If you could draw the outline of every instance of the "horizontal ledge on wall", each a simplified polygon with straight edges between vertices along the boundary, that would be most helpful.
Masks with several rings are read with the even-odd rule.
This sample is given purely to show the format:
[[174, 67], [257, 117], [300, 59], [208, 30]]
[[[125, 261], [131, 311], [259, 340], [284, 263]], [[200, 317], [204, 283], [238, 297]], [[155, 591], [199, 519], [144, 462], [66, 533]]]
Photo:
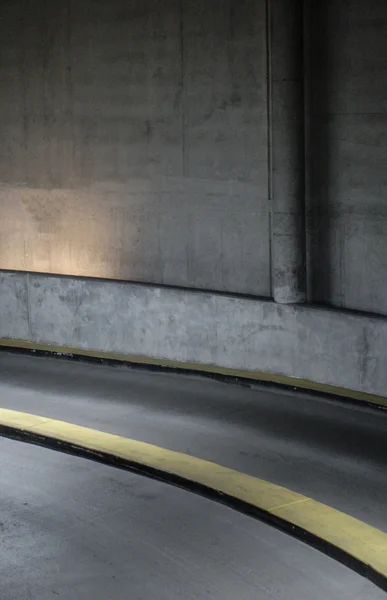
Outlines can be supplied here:
[[[63, 280], [74, 280], [115, 284], [136, 286], [144, 288], [180, 292], [187, 292], [200, 295], [207, 294], [229, 298], [237, 298], [243, 300], [248, 300], [264, 302], [274, 302], [272, 296], [267, 296], [248, 293], [228, 291], [204, 287], [193, 287], [186, 285], [181, 285], [131, 279], [122, 279], [111, 276], [100, 277], [82, 274], [72, 274], [57, 272], [51, 272], [17, 269], [0, 269], [0, 274], [17, 275], [22, 275], [34, 277], [43, 277], [47, 279], [52, 279], [59, 278]], [[381, 316], [377, 314], [374, 316]]]
[[387, 397], [385, 397], [299, 378], [272, 373], [228, 368], [215, 365], [199, 363], [178, 361], [145, 356], [123, 354], [78, 348], [64, 347], [22, 340], [6, 339], [0, 339], [0, 347], [4, 350], [21, 350], [44, 354], [49, 354], [59, 357], [93, 359], [103, 361], [124, 363], [135, 366], [154, 367], [162, 369], [197, 372], [197, 374], [218, 376], [232, 379], [247, 380], [258, 383], [269, 383], [280, 386], [289, 387], [322, 394], [352, 401], [387, 410]]
[[[201, 288], [181, 285], [147, 281], [126, 279], [121, 279], [114, 277], [100, 277], [81, 274], [72, 274], [56, 272], [50, 272], [19, 269], [8, 269], [0, 268], [0, 278], [2, 274], [10, 276], [41, 277], [48, 280], [55, 279], [96, 283], [105, 283], [118, 285], [135, 286], [141, 288], [157, 290], [164, 290], [168, 292], [177, 292], [194, 294], [198, 296], [209, 295], [216, 297], [265, 303], [276, 304], [272, 296], [265, 296], [253, 294], [220, 290], [205, 287]], [[335, 313], [339, 312], [344, 315], [371, 318], [375, 320], [387, 321], [387, 313], [362, 310], [315, 302], [295, 303], [288, 306], [297, 308], [319, 310], [329, 313]]]

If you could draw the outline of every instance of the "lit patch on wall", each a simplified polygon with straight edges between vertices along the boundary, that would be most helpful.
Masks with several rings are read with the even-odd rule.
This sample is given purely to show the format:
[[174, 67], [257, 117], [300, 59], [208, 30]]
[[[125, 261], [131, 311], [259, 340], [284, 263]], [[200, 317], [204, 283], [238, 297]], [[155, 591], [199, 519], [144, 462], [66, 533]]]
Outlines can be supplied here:
[[0, 210], [2, 217], [0, 224], [0, 268], [5, 269], [108, 278], [120, 278], [120, 257], [121, 225], [119, 217], [120, 212], [114, 202], [109, 202], [103, 192], [96, 190], [77, 191], [69, 190], [35, 190], [3, 186], [0, 191]]

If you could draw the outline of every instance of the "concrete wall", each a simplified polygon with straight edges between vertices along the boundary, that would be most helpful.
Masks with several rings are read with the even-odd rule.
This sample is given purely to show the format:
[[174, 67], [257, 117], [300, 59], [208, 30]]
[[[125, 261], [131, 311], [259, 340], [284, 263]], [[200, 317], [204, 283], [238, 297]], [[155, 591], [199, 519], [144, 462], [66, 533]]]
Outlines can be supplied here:
[[[267, 59], [266, 0], [67, 0], [61, 2], [13, 0], [0, 5], [0, 268], [131, 280], [267, 296], [271, 296], [270, 204], [268, 186], [268, 132], [277, 130], [267, 111]], [[307, 50], [307, 228], [309, 300], [335, 306], [387, 314], [387, 158], [387, 55], [385, 51], [387, 8], [386, 0], [315, 0], [305, 3]], [[290, 186], [285, 173], [275, 186], [274, 196]], [[286, 113], [286, 98], [272, 113], [272, 120]], [[287, 58], [272, 48], [272, 57], [286, 63]], [[284, 131], [280, 141], [285, 148], [289, 138]], [[281, 72], [281, 64], [271, 65], [272, 72]], [[280, 1], [270, 0], [273, 14]], [[281, 22], [275, 34], [281, 40]]]
[[387, 314], [387, 53], [386, 49], [387, 29], [387, 2], [383, 0], [312, 0], [310, 10], [310, 31], [308, 64], [309, 134], [308, 144], [310, 175], [307, 199], [309, 203], [310, 289], [312, 300], [325, 302], [335, 306]]
[[375, 394], [386, 395], [387, 385], [387, 370], [384, 365], [387, 352], [387, 320], [325, 309], [308, 308], [300, 306], [281, 306], [269, 301], [261, 301], [215, 294], [103, 281], [55, 277], [33, 274], [1, 273], [0, 281], [0, 338], [19, 339], [54, 345], [163, 359], [285, 375]]
[[270, 295], [269, 224], [267, 157], [266, 45], [265, 0], [66, 0], [62, 2], [15, 0], [1, 3], [0, 12], [0, 268], [134, 280], [263, 295]]
[[[276, 61], [290, 62], [282, 51], [274, 52], [266, 28], [266, 0], [67, 0], [58, 4], [46, 0], [1, 2], [0, 14], [0, 269], [107, 278], [270, 297], [273, 241], [271, 237], [271, 199], [289, 197], [291, 155], [281, 165], [281, 150], [289, 149], [295, 112], [285, 91], [288, 83]], [[306, 306], [279, 307], [268, 301], [72, 277], [64, 278], [4, 272], [0, 275], [0, 337], [19, 339], [282, 374], [387, 396], [387, 370], [384, 365], [387, 348], [387, 53], [387, 4], [385, 0], [305, 0], [306, 64], [306, 200], [308, 295], [312, 302], [382, 314], [384, 318]], [[275, 34], [278, 40], [287, 20], [280, 13]], [[276, 128], [273, 120], [280, 116], [289, 127]], [[281, 91], [273, 107], [274, 82]], [[280, 7], [280, 0], [271, 0], [271, 8]]]

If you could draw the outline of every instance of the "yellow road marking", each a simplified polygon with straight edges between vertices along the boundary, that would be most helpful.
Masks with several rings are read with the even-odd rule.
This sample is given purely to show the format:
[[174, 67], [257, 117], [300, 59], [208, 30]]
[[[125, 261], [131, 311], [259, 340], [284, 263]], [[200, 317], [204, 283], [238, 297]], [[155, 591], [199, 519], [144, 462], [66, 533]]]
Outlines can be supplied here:
[[215, 374], [231, 377], [271, 383], [299, 388], [350, 399], [387, 408], [387, 397], [372, 394], [299, 378], [279, 374], [222, 367], [216, 365], [200, 363], [177, 361], [166, 359], [134, 355], [121, 354], [96, 350], [92, 350], [51, 345], [26, 341], [0, 338], [0, 346], [5, 347], [39, 351], [69, 355], [75, 355], [106, 360], [113, 360], [136, 364], [171, 368]]
[[375, 573], [387, 578], [387, 534], [367, 524], [337, 510], [278, 485], [248, 475], [211, 462], [135, 440], [44, 417], [6, 409], [0, 409], [0, 427], [39, 435], [80, 447], [94, 453], [102, 453], [181, 478], [191, 483], [205, 486], [210, 489], [245, 503], [272, 516], [278, 517], [291, 526], [295, 526], [346, 553], [364, 565], [371, 567]]
[[300, 500], [292, 501], [292, 502], [285, 504], [281, 506], [277, 506], [274, 510], [279, 511], [281, 509], [287, 508], [292, 505], [297, 504], [308, 502], [311, 499], [307, 498], [303, 498]]

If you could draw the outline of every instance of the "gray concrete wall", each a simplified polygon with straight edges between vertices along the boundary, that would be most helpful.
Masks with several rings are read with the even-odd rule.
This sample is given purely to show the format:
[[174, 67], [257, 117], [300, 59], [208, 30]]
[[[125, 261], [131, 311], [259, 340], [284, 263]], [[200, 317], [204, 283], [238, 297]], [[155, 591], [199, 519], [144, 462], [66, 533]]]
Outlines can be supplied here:
[[[121, 279], [271, 296], [271, 281], [270, 212], [268, 181], [267, 41], [265, 0], [66, 0], [60, 4], [43, 0], [28, 3], [18, 0], [0, 3], [0, 268]], [[387, 314], [387, 133], [387, 56], [384, 48], [387, 30], [387, 3], [383, 0], [316, 0], [305, 2], [307, 45], [307, 231], [309, 300], [335, 306]], [[292, 122], [281, 135], [278, 166], [285, 173], [274, 182], [272, 195], [290, 194], [292, 185], [280, 149], [289, 145]], [[271, 115], [274, 120], [287, 113], [289, 102], [285, 96]], [[277, 63], [271, 66], [273, 78], [287, 59], [271, 48]], [[281, 39], [281, 18], [275, 34]]]
[[309, 16], [311, 20], [309, 44], [309, 138], [308, 142], [310, 174], [307, 198], [309, 205], [309, 242], [310, 254], [309, 269], [311, 298], [316, 301], [329, 303], [335, 306], [387, 314], [387, 53], [386, 49], [387, 29], [387, 2], [383, 0], [312, 0]]
[[303, 306], [281, 306], [269, 301], [124, 283], [29, 274], [1, 273], [0, 279], [0, 338], [29, 340], [34, 342], [85, 349], [195, 363], [285, 375], [370, 393], [386, 395], [387, 385], [387, 370], [384, 365], [387, 352], [387, 319]]
[[135, 280], [270, 296], [269, 217], [267, 182], [266, 21], [264, 0], [68, 0], [62, 2], [14, 0], [0, 4], [0, 268]]
[[[268, 81], [276, 83], [275, 72], [267, 69], [266, 0], [66, 0], [58, 4], [44, 0], [14, 0], [0, 4], [0, 268], [124, 280], [266, 296], [271, 296], [271, 199], [290, 193], [285, 177], [273, 177], [269, 191], [269, 137], [276, 115], [286, 116], [292, 105], [287, 96], [268, 112]], [[270, 372], [386, 395], [386, 319], [308, 307], [278, 307], [266, 301], [96, 280], [4, 273], [0, 275], [0, 336]], [[387, 315], [387, 56], [386, 49], [387, 5], [386, 0], [314, 0], [306, 5], [306, 172], [308, 295], [313, 302]], [[289, 145], [291, 130], [283, 129], [283, 145]]]

